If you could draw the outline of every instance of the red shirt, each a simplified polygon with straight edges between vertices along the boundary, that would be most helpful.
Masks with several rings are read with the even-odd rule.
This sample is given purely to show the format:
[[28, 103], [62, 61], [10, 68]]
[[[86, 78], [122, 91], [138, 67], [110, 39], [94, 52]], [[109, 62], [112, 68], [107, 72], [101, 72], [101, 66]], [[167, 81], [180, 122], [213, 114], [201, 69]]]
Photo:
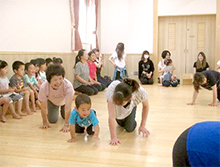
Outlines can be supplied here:
[[90, 63], [88, 60], [87, 64], [88, 63], [90, 73], [89, 71], [89, 73], [91, 78], [95, 80], [96, 74], [97, 69], [95, 63], [94, 62]]

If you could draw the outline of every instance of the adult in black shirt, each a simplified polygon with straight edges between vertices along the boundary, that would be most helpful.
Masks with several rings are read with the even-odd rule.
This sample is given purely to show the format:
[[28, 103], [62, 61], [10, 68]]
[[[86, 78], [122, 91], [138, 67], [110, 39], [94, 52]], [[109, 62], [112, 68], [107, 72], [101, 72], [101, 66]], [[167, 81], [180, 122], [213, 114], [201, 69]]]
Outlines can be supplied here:
[[193, 80], [194, 89], [193, 98], [191, 103], [188, 103], [188, 105], [195, 105], [195, 102], [199, 92], [200, 86], [206, 89], [214, 91], [213, 92], [213, 100], [211, 104], [208, 105], [213, 106], [217, 106], [217, 98], [220, 102], [220, 73], [216, 71], [212, 70], [205, 70], [207, 71], [200, 72], [196, 72], [194, 75], [194, 82]]
[[198, 55], [197, 61], [195, 62], [193, 66], [194, 70], [194, 73], [199, 72], [206, 71], [204, 70], [209, 70], [209, 64], [207, 63], [205, 54], [202, 52], [201, 51]]
[[143, 51], [141, 59], [139, 62], [139, 71], [138, 76], [142, 84], [153, 84], [153, 79], [154, 65], [152, 61], [150, 60], [149, 56], [149, 52], [145, 50], [146, 51]]

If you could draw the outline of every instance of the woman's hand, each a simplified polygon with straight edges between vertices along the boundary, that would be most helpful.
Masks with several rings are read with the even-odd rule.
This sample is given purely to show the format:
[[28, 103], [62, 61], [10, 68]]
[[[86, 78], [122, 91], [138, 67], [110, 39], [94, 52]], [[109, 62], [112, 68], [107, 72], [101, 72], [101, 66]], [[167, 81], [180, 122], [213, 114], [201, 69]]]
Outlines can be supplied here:
[[66, 141], [70, 143], [76, 142], [76, 138], [72, 138], [68, 140]]
[[116, 137], [112, 139], [111, 139], [109, 144], [113, 146], [120, 144], [121, 144], [120, 140]]
[[150, 133], [144, 126], [140, 126], [138, 130], [139, 134], [143, 133], [143, 137], [147, 137], [151, 134]]
[[39, 128], [42, 129], [47, 129], [52, 127], [48, 124], [50, 123], [43, 123], [43, 125]]
[[214, 103], [207, 104], [210, 106], [217, 106], [217, 102], [212, 102]]
[[189, 103], [186, 104], [188, 105], [195, 105], [195, 103], [191, 102]]

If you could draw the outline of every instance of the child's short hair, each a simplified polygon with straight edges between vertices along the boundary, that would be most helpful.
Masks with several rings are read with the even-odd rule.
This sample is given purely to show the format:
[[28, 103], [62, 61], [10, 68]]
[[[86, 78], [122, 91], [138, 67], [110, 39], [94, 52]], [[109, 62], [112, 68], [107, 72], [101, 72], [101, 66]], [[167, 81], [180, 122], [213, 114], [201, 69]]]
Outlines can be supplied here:
[[33, 59], [29, 62], [31, 63], [35, 66], [39, 66], [39, 62], [38, 59]]
[[50, 63], [54, 61], [50, 58], [47, 58], [45, 59], [46, 65], [47, 67], [49, 63]]
[[6, 67], [7, 66], [8, 66], [7, 62], [2, 60], [0, 60], [0, 69], [2, 69]]
[[62, 64], [63, 62], [64, 61], [60, 58], [58, 58], [54, 57], [52, 62], [55, 64]]
[[172, 64], [172, 59], [166, 59], [164, 62], [164, 63], [167, 67], [171, 62]]
[[24, 63], [20, 61], [15, 61], [12, 65], [13, 72], [14, 70], [18, 70], [21, 65], [24, 65]]
[[64, 68], [60, 65], [56, 64], [53, 64], [49, 66], [48, 67], [46, 71], [46, 77], [48, 82], [50, 83], [52, 77], [55, 76], [60, 76], [61, 75], [64, 79], [65, 73], [65, 72]]
[[29, 66], [34, 64], [30, 63], [32, 62], [29, 62], [25, 63], [25, 70], [28, 70]]
[[46, 64], [46, 61], [42, 58], [38, 58], [39, 63], [39, 67], [40, 67], [45, 64]]
[[85, 94], [81, 94], [77, 96], [75, 100], [76, 109], [77, 108], [79, 108], [81, 104], [87, 104], [91, 105], [91, 100], [89, 96]]

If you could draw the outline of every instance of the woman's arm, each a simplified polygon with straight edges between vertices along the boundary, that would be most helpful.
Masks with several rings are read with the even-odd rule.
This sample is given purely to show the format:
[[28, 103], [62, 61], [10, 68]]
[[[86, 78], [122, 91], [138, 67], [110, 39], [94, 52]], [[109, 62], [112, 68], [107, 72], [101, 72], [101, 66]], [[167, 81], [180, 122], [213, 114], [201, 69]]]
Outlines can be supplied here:
[[116, 131], [116, 124], [115, 120], [116, 118], [115, 107], [116, 107], [114, 103], [110, 101], [107, 101], [109, 116], [109, 123], [110, 135], [111, 139], [110, 141], [110, 145], [115, 145], [120, 144], [120, 140], [117, 138]]
[[113, 65], [115, 69], [116, 65], [114, 62], [114, 58], [113, 57], [109, 57], [108, 61], [109, 60]]
[[140, 126], [138, 132], [139, 130], [139, 135], [142, 131], [143, 135], [144, 136], [146, 137], [150, 134], [149, 131], [145, 128], [148, 115], [149, 111], [149, 104], [148, 99], [143, 102], [142, 103], [142, 117]]
[[88, 82], [82, 78], [78, 75], [75, 75], [75, 79], [84, 84], [88, 85]]
[[212, 87], [213, 95], [213, 101], [210, 105], [209, 103], [209, 106], [217, 106], [217, 88], [216, 84]]
[[192, 101], [191, 103], [187, 103], [187, 105], [195, 105], [195, 102], [197, 98], [199, 92], [194, 89]]
[[51, 127], [49, 124], [47, 117], [47, 101], [41, 101], [41, 112], [43, 123], [43, 125], [39, 128], [43, 129], [46, 129]]
[[193, 68], [194, 74], [196, 73], [196, 68]]
[[64, 132], [68, 132], [69, 130], [69, 118], [71, 111], [72, 98], [67, 98], [66, 96], [65, 101], [65, 122], [64, 126], [60, 131]]

